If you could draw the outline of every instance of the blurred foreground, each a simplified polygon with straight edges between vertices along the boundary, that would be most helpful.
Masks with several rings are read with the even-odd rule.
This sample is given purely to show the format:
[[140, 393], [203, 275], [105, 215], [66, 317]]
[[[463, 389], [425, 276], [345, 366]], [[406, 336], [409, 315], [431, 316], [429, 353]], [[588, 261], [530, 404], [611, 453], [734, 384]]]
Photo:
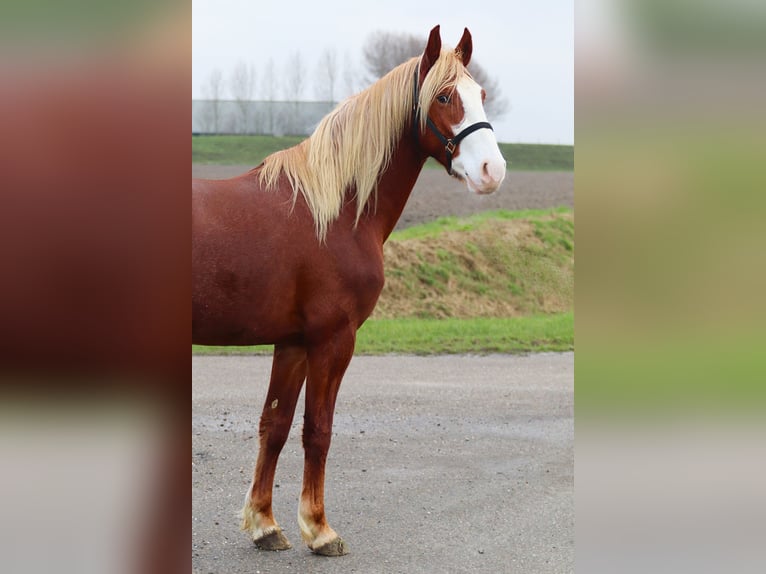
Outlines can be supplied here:
[[188, 88], [190, 84], [190, 7], [176, 2], [121, 5], [110, 3], [11, 2], [0, 16], [0, 167], [0, 367], [0, 552], [3, 572], [116, 573], [189, 571], [188, 546], [189, 537], [188, 428], [189, 417], [188, 314]]
[[766, 6], [750, 2], [590, 2], [578, 3], [576, 64], [577, 140], [576, 170], [577, 252], [576, 293], [576, 445], [577, 571], [592, 573], [763, 572], [766, 567], [764, 536], [766, 453], [766, 360], [764, 331], [766, 279], [764, 210], [766, 99]]

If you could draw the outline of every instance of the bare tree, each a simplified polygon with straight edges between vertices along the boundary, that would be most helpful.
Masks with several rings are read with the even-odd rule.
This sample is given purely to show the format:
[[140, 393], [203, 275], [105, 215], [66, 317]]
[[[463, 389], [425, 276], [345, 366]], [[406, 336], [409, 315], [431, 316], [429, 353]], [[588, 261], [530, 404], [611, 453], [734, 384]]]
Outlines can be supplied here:
[[249, 131], [250, 117], [250, 103], [254, 96], [256, 81], [256, 73], [253, 65], [240, 61], [234, 69], [230, 78], [230, 92], [236, 103], [239, 115], [239, 123], [237, 131], [241, 133], [246, 133]]
[[347, 50], [344, 54], [343, 76], [345, 96], [350, 96], [360, 91], [364, 87], [359, 80], [359, 75], [357, 67], [353, 63], [351, 56]]
[[[370, 80], [375, 81], [403, 62], [422, 53], [426, 43], [426, 38], [404, 33], [397, 33], [377, 31], [368, 38], [363, 49], [364, 63]], [[502, 95], [497, 81], [490, 77], [473, 58], [468, 67], [469, 71], [474, 78], [486, 91], [485, 109], [489, 118], [499, 118], [507, 112], [509, 107], [508, 101]]]
[[375, 82], [395, 67], [409, 59], [421, 54], [426, 44], [425, 38], [411, 34], [376, 31], [371, 34], [367, 40], [363, 49], [363, 58], [368, 74], [368, 81]]
[[273, 58], [270, 58], [267, 63], [262, 76], [260, 84], [261, 88], [261, 97], [268, 101], [275, 101], [277, 98], [278, 88], [275, 69], [275, 64]]
[[332, 48], [326, 48], [320, 56], [316, 72], [315, 94], [317, 98], [326, 101], [335, 102], [335, 91], [338, 74], [337, 65], [337, 58], [336, 51]]
[[493, 78], [491, 78], [480, 64], [472, 59], [468, 67], [469, 72], [478, 84], [482, 86], [487, 95], [484, 104], [485, 111], [489, 119], [494, 119], [499, 118], [506, 114], [510, 106], [508, 101], [502, 94], [497, 81]]
[[201, 88], [202, 97], [206, 102], [202, 112], [201, 122], [207, 132], [219, 133], [221, 125], [221, 100], [223, 96], [223, 75], [220, 69], [216, 68], [211, 71], [206, 81]]
[[285, 128], [287, 133], [294, 134], [298, 133], [300, 122], [300, 104], [299, 102], [302, 98], [305, 87], [305, 67], [300, 52], [296, 50], [292, 53], [288, 59], [284, 75], [284, 90], [286, 100], [291, 101], [292, 112], [287, 114]]
[[292, 101], [301, 100], [305, 86], [305, 69], [302, 57], [299, 51], [294, 51], [288, 59], [284, 77], [284, 87], [286, 99]]
[[276, 125], [275, 124], [276, 112], [274, 103], [277, 98], [277, 92], [278, 88], [275, 70], [275, 66], [273, 58], [269, 58], [261, 78], [260, 87], [261, 85], [261, 97], [268, 102], [266, 116], [268, 133], [275, 134]]

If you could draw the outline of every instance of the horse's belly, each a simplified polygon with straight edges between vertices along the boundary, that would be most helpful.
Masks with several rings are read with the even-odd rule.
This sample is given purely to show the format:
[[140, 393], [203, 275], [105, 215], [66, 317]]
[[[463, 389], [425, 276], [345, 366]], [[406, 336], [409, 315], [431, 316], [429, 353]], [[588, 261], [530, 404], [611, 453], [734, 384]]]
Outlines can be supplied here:
[[217, 345], [243, 345], [272, 344], [296, 337], [300, 332], [300, 320], [290, 293], [289, 285], [284, 284], [281, 290], [265, 289], [260, 281], [252, 280], [239, 288], [235, 288], [232, 281], [219, 281], [214, 280], [201, 282], [193, 287], [192, 310], [192, 338], [194, 344]]
[[294, 321], [265, 316], [261, 318], [251, 318], [245, 321], [241, 317], [224, 314], [212, 315], [208, 313], [195, 311], [195, 305], [193, 305], [192, 328], [192, 344], [231, 346], [273, 344], [300, 337], [300, 329]]

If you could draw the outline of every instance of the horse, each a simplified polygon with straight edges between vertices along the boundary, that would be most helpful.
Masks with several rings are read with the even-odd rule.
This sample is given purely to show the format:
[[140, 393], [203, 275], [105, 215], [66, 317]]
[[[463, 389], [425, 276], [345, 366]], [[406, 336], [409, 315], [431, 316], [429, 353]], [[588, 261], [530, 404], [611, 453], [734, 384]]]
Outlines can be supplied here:
[[348, 544], [329, 526], [324, 509], [324, 479], [337, 393], [353, 354], [357, 331], [373, 310], [384, 284], [383, 244], [393, 230], [428, 156], [437, 159], [450, 175], [464, 181], [470, 191], [482, 194], [494, 192], [502, 182], [507, 168], [483, 108], [485, 93], [466, 70], [472, 54], [472, 36], [466, 28], [455, 50], [443, 49], [438, 25], [432, 29], [422, 55], [406, 61], [365, 90], [339, 104], [318, 125], [312, 135], [294, 147], [273, 154], [247, 173], [227, 180], [194, 180], [192, 196], [192, 343], [207, 345], [274, 344], [270, 382], [259, 425], [259, 450], [253, 478], [241, 514], [241, 527], [261, 550], [283, 550], [292, 548], [272, 512], [272, 490], [278, 457], [287, 439], [304, 380], [306, 385], [303, 433], [304, 468], [297, 520], [303, 540], [312, 552], [329, 557], [347, 554]]

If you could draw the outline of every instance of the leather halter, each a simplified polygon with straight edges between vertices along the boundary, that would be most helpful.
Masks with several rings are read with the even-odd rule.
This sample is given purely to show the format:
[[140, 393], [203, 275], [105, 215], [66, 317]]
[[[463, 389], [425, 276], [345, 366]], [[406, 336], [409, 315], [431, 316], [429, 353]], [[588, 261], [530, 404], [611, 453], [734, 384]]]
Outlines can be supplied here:
[[[455, 175], [452, 169], [452, 161], [454, 153], [462, 140], [475, 131], [486, 128], [492, 130], [494, 130], [489, 122], [478, 122], [470, 125], [451, 138], [445, 137], [439, 130], [429, 116], [426, 119], [427, 126], [437, 137], [445, 147], [446, 163], [446, 169], [449, 175]], [[418, 65], [414, 73], [413, 92], [413, 132], [415, 140], [419, 140], [419, 127], [420, 106], [418, 101], [419, 95], [419, 82], [418, 84], [420, 66]]]

